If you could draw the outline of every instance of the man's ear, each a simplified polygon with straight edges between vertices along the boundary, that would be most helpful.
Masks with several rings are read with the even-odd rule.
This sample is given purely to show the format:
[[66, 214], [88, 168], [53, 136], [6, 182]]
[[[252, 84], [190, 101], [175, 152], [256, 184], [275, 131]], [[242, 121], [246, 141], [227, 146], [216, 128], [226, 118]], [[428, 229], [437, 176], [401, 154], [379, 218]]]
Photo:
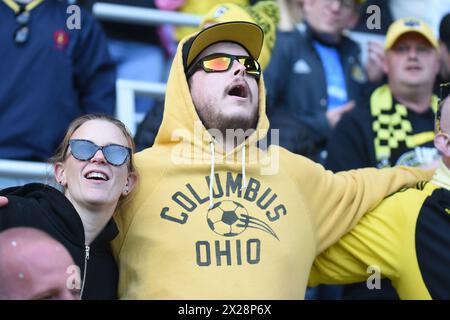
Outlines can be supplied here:
[[450, 158], [450, 138], [447, 134], [439, 133], [435, 136], [434, 143], [435, 147], [440, 151], [443, 156], [448, 157]]
[[66, 187], [67, 183], [64, 164], [61, 162], [57, 162], [54, 166], [54, 172], [55, 178], [58, 184], [63, 185], [61, 186]]

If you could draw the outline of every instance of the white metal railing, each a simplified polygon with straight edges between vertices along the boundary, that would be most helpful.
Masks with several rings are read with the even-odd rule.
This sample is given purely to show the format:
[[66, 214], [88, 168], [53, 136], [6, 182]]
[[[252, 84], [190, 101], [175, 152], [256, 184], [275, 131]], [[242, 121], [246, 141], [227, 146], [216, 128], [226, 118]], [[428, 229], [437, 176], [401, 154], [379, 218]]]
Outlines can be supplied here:
[[[157, 25], [164, 24], [193, 26], [199, 26], [203, 16], [156, 9], [143, 8], [99, 2], [94, 4], [93, 8], [93, 12], [97, 19], [108, 21], [123, 22], [144, 25]], [[119, 79], [116, 83], [116, 117], [125, 124], [133, 135], [136, 133], [136, 126], [142, 119], [144, 115], [135, 112], [135, 95], [143, 95], [153, 97], [159, 97], [165, 94], [165, 83], [152, 83]]]
[[165, 24], [191, 26], [197, 26], [201, 23], [202, 16], [197, 15], [156, 9], [142, 8], [132, 6], [120, 5], [105, 3], [95, 3], [93, 7], [93, 12], [97, 19], [108, 21], [123, 22], [142, 25], [156, 25]]
[[46, 178], [53, 177], [53, 170], [51, 165], [46, 163], [26, 161], [10, 160], [0, 160], [0, 180], [3, 176], [3, 178], [30, 179], [45, 180]]
[[129, 129], [133, 136], [136, 132], [136, 124], [142, 120], [142, 115], [135, 112], [135, 95], [140, 95], [152, 97], [159, 97], [165, 95], [166, 83], [154, 83], [119, 79], [116, 83], [116, 97], [117, 101], [116, 112], [116, 117], [124, 123]]

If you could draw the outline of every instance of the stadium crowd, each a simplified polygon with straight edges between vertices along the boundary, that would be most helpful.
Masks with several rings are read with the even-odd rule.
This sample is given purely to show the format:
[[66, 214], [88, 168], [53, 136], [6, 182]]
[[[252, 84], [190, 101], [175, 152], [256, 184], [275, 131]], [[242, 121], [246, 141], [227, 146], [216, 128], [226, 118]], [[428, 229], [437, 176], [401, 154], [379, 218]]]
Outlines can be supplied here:
[[[397, 241], [396, 234], [417, 233], [427, 223], [440, 223], [441, 230], [428, 236], [443, 245], [450, 244], [448, 218], [438, 215], [448, 211], [450, 176], [450, 134], [450, 1], [386, 0], [0, 0], [0, 73], [3, 79], [0, 91], [0, 159], [8, 164], [51, 161], [54, 173], [39, 178], [7, 174], [0, 163], [0, 299], [114, 299], [118, 298], [233, 299], [349, 299], [450, 298], [450, 278], [442, 273], [450, 254], [419, 257], [419, 272], [403, 275], [399, 263], [412, 264], [411, 260], [401, 259], [381, 241], [383, 232]], [[197, 27], [99, 18], [95, 3], [115, 4], [119, 12], [134, 9], [197, 15], [200, 22]], [[133, 137], [118, 117], [118, 79], [167, 84], [165, 96], [136, 95], [132, 106], [138, 123]], [[389, 270], [381, 281], [381, 289], [369, 289], [360, 272], [375, 262]], [[402, 207], [402, 192], [381, 200], [404, 187], [423, 200], [409, 211]], [[402, 208], [411, 229], [382, 215], [391, 206]], [[268, 274], [279, 268], [290, 274], [298, 270], [289, 288], [283, 287], [286, 275]], [[221, 293], [203, 289], [207, 282], [227, 281]], [[33, 253], [36, 246], [58, 262], [50, 266]], [[420, 282], [420, 294], [404, 285], [401, 276]], [[76, 267], [70, 289], [61, 269]], [[265, 277], [269, 283], [279, 283], [268, 290], [255, 279], [241, 274]], [[236, 296], [226, 289], [235, 281], [242, 281], [241, 293]], [[419, 256], [431, 240], [420, 238], [422, 247], [411, 249], [411, 255]], [[246, 133], [226, 141], [230, 129]], [[194, 247], [195, 255], [184, 255], [186, 242]], [[268, 163], [277, 167], [272, 173], [260, 174]], [[424, 222], [420, 211], [440, 217]], [[169, 262], [175, 254], [182, 257], [180, 265]], [[428, 259], [440, 260], [444, 266], [430, 266]], [[384, 260], [376, 256], [375, 251], [389, 251]], [[155, 269], [155, 276], [144, 275], [145, 268]], [[38, 269], [49, 275], [39, 282]], [[183, 281], [198, 281], [196, 290]], [[296, 236], [294, 226], [299, 226], [303, 238]], [[172, 237], [172, 243], [164, 243], [164, 237]]]

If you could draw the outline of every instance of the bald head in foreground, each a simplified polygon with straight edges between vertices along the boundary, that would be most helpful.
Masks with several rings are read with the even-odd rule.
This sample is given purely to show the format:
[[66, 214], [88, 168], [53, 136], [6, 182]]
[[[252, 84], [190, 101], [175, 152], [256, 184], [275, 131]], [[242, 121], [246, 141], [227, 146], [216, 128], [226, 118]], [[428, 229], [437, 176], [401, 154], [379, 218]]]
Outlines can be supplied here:
[[8, 229], [0, 233], [0, 299], [17, 300], [57, 299], [66, 300], [72, 300], [79, 299], [79, 274], [72, 258], [65, 247], [45, 233], [36, 229], [20, 227]]

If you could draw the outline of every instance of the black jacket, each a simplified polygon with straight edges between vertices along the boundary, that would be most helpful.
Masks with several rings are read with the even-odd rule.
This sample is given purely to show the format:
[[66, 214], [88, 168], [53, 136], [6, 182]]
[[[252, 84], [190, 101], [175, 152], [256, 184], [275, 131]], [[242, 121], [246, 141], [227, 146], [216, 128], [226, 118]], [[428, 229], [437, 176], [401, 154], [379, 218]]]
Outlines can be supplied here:
[[144, 118], [142, 122], [138, 125], [136, 133], [134, 137], [134, 141], [136, 146], [136, 151], [138, 152], [150, 147], [153, 146], [155, 140], [160, 126], [162, 122], [164, 110], [164, 98], [157, 98], [153, 107], [147, 113]]
[[[324, 69], [319, 55], [313, 45], [313, 34], [309, 26], [301, 30], [297, 29], [291, 32], [278, 32], [275, 46], [273, 50], [270, 63], [264, 73], [265, 82], [267, 90], [267, 112], [272, 128], [280, 129], [280, 142], [286, 134], [295, 138], [302, 135], [298, 133], [305, 130], [305, 125], [309, 130], [315, 145], [320, 148], [324, 148], [331, 131], [326, 115], [327, 107], [327, 87]], [[349, 100], [355, 100], [357, 105], [365, 97], [366, 81], [365, 71], [361, 65], [359, 57], [360, 49], [356, 43], [348, 38], [343, 37], [337, 48], [339, 52], [345, 76]], [[282, 121], [283, 117], [291, 119], [286, 121]], [[283, 127], [276, 123], [281, 122]]]
[[[0, 208], [0, 231], [9, 228], [22, 226], [33, 227], [44, 231], [63, 244], [71, 254], [76, 264], [80, 267], [82, 280], [84, 275], [85, 255], [86, 249], [84, 231], [82, 221], [72, 204], [61, 192], [51, 187], [41, 184], [33, 183], [20, 187], [8, 188], [0, 191], [0, 195], [7, 196], [9, 202], [7, 206]], [[90, 246], [85, 285], [82, 299], [117, 299], [118, 269], [110, 248], [110, 241], [116, 237], [118, 230], [112, 218]]]
[[[404, 141], [399, 141], [397, 147], [391, 149], [391, 154], [385, 165], [376, 160], [374, 140], [376, 136], [373, 127], [374, 119], [370, 111], [370, 105], [357, 108], [344, 115], [334, 130], [327, 147], [327, 152], [328, 156], [325, 165], [326, 168], [335, 172], [368, 167], [392, 167], [396, 165], [407, 165], [404, 160], [398, 164], [399, 158], [405, 158], [406, 154], [410, 153], [415, 150], [406, 146]], [[409, 135], [416, 135], [422, 133], [434, 131], [434, 113], [431, 108], [425, 112], [420, 114], [408, 109], [406, 118], [411, 123], [412, 129]], [[434, 148], [433, 141], [428, 141], [416, 146], [419, 147]], [[411, 156], [409, 160], [414, 162], [415, 158]], [[395, 99], [393, 104], [398, 104]]]

